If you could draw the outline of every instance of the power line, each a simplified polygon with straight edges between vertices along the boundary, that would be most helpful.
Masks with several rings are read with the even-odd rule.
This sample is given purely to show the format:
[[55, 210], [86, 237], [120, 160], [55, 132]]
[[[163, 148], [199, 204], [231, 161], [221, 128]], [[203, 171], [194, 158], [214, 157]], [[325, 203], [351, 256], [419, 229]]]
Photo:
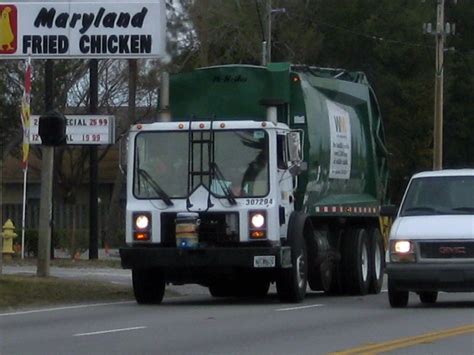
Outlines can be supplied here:
[[397, 40], [386, 38], [381, 36], [358, 32], [347, 28], [341, 27], [318, 21], [318, 24], [321, 25], [339, 30], [348, 33], [381, 42], [391, 43], [400, 45], [401, 44], [407, 46], [427, 48], [435, 48], [435, 46], [430, 46], [425, 44], [409, 42]]

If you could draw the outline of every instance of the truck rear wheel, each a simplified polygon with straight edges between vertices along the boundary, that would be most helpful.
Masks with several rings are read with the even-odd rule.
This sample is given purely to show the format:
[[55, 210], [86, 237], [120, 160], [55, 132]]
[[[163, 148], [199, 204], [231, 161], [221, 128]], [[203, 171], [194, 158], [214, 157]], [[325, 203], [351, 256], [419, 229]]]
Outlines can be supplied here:
[[345, 289], [349, 294], [360, 295], [365, 295], [368, 293], [370, 280], [369, 267], [369, 254], [370, 256], [369, 241], [367, 231], [363, 228], [353, 227], [349, 227], [346, 232], [344, 238], [342, 259], [344, 272], [343, 276]]
[[304, 232], [305, 228], [312, 228], [311, 224], [306, 224], [307, 219], [305, 214], [298, 212], [293, 212], [290, 218], [288, 230], [288, 244], [291, 248], [291, 254], [292, 268], [281, 269], [277, 278], [276, 285], [279, 299], [283, 302], [292, 302], [297, 303], [302, 301], [305, 297], [307, 285], [307, 261], [306, 244], [304, 238]]
[[162, 302], [164, 295], [165, 286], [165, 282], [164, 275], [162, 271], [158, 269], [132, 269], [132, 274], [133, 288], [136, 301], [140, 304], [158, 304]]
[[369, 262], [370, 277], [369, 294], [379, 294], [381, 290], [383, 282], [385, 268], [384, 251], [384, 243], [382, 235], [380, 232], [379, 228], [374, 228], [370, 230], [370, 264]]

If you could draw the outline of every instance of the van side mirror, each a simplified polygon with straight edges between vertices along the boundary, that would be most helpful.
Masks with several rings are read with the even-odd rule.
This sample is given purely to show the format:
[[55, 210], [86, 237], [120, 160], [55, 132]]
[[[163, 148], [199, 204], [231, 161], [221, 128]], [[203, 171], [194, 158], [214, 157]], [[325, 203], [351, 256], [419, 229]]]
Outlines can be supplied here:
[[386, 217], [394, 217], [397, 215], [398, 211], [398, 207], [395, 205], [382, 205], [380, 209], [380, 215]]

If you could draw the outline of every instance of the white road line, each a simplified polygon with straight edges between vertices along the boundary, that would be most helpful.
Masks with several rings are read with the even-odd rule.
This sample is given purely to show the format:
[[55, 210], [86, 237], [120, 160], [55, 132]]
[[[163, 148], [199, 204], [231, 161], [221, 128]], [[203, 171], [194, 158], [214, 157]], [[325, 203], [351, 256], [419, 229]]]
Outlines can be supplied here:
[[103, 334], [120, 332], [127, 331], [135, 330], [144, 329], [147, 327], [145, 326], [136, 326], [138, 327], [134, 327], [118, 329], [99, 331], [87, 333], [82, 333], [74, 334], [75, 337], [85, 336], [98, 335]]
[[52, 308], [37, 309], [37, 310], [22, 311], [6, 313], [0, 313], [0, 317], [21, 315], [37, 313], [57, 311], [86, 308], [92, 307], [96, 307], [114, 305], [120, 304], [135, 303], [135, 301], [122, 301], [118, 302], [104, 303], [92, 304], [82, 305], [68, 306]]
[[320, 307], [325, 306], [321, 304], [315, 304], [313, 305], [301, 306], [297, 307], [285, 308], [276, 309], [275, 311], [280, 312], [285, 311], [289, 311], [305, 309], [309, 308]]

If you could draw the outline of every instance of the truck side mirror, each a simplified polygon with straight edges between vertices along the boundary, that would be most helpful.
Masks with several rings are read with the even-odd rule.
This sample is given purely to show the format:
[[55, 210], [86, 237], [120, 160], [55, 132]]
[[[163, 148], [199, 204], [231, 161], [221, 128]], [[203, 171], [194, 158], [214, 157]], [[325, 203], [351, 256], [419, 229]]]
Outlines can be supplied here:
[[292, 164], [299, 164], [303, 160], [302, 153], [302, 143], [301, 136], [302, 132], [297, 130], [288, 133], [288, 154], [289, 162]]

